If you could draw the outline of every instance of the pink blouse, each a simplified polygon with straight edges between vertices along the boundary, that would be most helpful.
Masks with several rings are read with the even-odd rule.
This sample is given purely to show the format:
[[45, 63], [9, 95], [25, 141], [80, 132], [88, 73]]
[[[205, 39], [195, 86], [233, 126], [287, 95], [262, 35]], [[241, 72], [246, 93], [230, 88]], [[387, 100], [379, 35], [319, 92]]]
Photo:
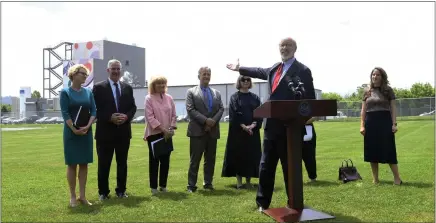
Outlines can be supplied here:
[[175, 104], [171, 95], [167, 94], [162, 94], [162, 96], [159, 94], [148, 94], [145, 99], [145, 116], [146, 124], [144, 137], [145, 141], [148, 136], [158, 134], [163, 132], [157, 127], [161, 125], [165, 128], [176, 127], [176, 117]]

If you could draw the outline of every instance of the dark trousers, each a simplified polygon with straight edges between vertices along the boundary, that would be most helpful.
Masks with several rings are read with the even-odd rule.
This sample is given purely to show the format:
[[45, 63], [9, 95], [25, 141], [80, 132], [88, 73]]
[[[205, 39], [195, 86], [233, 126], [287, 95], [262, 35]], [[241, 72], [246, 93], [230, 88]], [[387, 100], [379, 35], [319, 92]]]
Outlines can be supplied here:
[[167, 155], [162, 155], [156, 158], [153, 155], [153, 153], [151, 147], [151, 142], [158, 139], [162, 137], [162, 135], [157, 134], [159, 135], [152, 135], [148, 137], [147, 138], [147, 142], [149, 149], [149, 174], [150, 188], [153, 189], [157, 189], [158, 185], [158, 174], [159, 176], [159, 186], [166, 189], [168, 176], [170, 159], [170, 153]]
[[212, 185], [215, 165], [216, 155], [217, 139], [210, 137], [208, 133], [203, 136], [197, 137], [190, 137], [190, 164], [188, 174], [188, 189], [196, 190], [196, 186], [200, 161], [204, 153], [204, 185]]
[[107, 195], [110, 193], [109, 186], [109, 177], [111, 164], [113, 157], [114, 151], [116, 156], [117, 170], [117, 182], [116, 193], [123, 193], [126, 191], [127, 171], [127, 164], [128, 152], [130, 145], [130, 139], [126, 140], [118, 141], [113, 142], [101, 141], [96, 141], [98, 160], [98, 186], [100, 195]]
[[260, 169], [258, 191], [257, 190], [256, 201], [257, 205], [265, 209], [269, 208], [273, 194], [275, 179], [276, 167], [280, 158], [284, 179], [285, 183], [285, 187], [286, 193], [288, 193], [287, 186], [288, 188], [287, 177], [287, 143], [286, 136], [270, 139], [264, 138], [263, 145], [264, 149], [263, 151], [259, 168]]
[[309, 178], [312, 179], [316, 179], [317, 177], [316, 164], [316, 133], [314, 128], [312, 124], [312, 132], [313, 136], [311, 141], [303, 141], [302, 150], [302, 158]]

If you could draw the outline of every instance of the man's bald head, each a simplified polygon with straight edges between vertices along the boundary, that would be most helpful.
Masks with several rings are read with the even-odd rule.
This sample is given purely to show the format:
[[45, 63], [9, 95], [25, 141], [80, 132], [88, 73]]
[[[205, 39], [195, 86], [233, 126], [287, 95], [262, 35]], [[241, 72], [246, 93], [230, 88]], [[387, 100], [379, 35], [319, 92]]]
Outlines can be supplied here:
[[282, 39], [279, 44], [279, 48], [282, 59], [282, 61], [285, 61], [294, 57], [294, 55], [297, 49], [297, 45], [296, 41], [292, 38], [291, 37], [287, 37], [287, 38]]

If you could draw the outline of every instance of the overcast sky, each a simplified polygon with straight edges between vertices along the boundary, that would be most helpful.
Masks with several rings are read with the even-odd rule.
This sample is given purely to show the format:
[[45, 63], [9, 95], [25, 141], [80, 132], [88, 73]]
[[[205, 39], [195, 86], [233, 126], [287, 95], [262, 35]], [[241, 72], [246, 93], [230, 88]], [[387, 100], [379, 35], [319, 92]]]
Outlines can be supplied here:
[[252, 66], [269, 67], [280, 60], [278, 45], [281, 38], [291, 36], [297, 41], [298, 47], [296, 58], [312, 70], [315, 87], [325, 92], [337, 92], [343, 94], [354, 91], [358, 85], [369, 82], [370, 72], [374, 66], [381, 66], [387, 71], [392, 87], [408, 87], [415, 82], [434, 82], [434, 3], [353, 3], [349, 2], [337, 3], [300, 2], [293, 3], [115, 3], [9, 3], [1, 2], [1, 38], [2, 42], [1, 91], [2, 96], [13, 95], [18, 97], [20, 86], [29, 86], [42, 92], [42, 48], [52, 47], [63, 41], [74, 42], [84, 42], [104, 39], [127, 44], [135, 43], [139, 46], [146, 48], [146, 71], [147, 79], [156, 74], [162, 74], [168, 77], [170, 85], [197, 84], [197, 71], [200, 66], [208, 65], [212, 70], [212, 83], [234, 83], [238, 74], [227, 70], [226, 64], [240, 58], [241, 66]]

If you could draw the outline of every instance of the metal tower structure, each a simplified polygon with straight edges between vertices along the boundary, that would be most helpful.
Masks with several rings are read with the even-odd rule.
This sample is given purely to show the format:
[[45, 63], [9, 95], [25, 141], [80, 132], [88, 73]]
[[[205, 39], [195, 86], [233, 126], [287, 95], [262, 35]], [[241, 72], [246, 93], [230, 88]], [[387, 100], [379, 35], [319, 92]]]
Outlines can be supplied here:
[[[62, 66], [64, 61], [72, 60], [72, 51], [73, 43], [67, 42], [63, 42], [52, 48], [44, 48], [43, 51], [43, 98], [46, 98], [46, 92], [49, 99], [53, 95], [57, 96], [60, 94], [55, 90], [63, 85], [63, 73], [59, 74], [55, 71], [57, 68]], [[59, 48], [64, 46], [64, 57], [62, 57], [54, 51]], [[52, 81], [52, 77], [56, 78]], [[57, 83], [53, 85], [52, 83]]]

